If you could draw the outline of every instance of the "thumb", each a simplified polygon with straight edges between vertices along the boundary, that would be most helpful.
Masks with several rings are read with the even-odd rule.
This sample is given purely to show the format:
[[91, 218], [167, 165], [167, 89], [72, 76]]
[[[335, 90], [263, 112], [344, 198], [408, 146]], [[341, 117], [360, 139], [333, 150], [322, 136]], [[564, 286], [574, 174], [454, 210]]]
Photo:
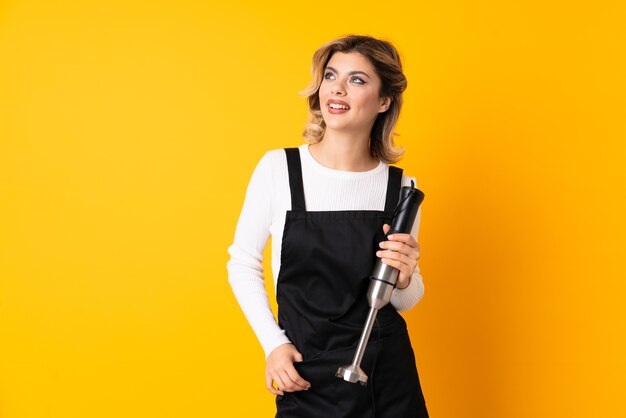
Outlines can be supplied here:
[[293, 356], [294, 360], [297, 362], [301, 362], [303, 361], [303, 357], [301, 353], [297, 351], [296, 351]]
[[383, 231], [386, 235], [390, 229], [390, 225], [385, 223], [383, 226]]

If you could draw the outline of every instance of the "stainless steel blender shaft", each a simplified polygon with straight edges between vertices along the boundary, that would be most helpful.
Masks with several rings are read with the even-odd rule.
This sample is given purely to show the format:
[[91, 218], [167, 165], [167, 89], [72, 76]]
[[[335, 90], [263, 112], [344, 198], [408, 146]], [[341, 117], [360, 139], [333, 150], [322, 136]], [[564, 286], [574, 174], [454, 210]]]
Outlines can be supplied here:
[[367, 385], [368, 375], [362, 370], [360, 366], [378, 311], [383, 307], [388, 304], [399, 273], [398, 270], [383, 263], [379, 259], [370, 278], [371, 280], [368, 290], [368, 301], [370, 308], [366, 322], [360, 338], [357, 347], [352, 363], [338, 368], [336, 376], [352, 383], [358, 382], [363, 385]]
[[368, 377], [366, 373], [362, 370], [360, 366], [365, 350], [378, 310], [374, 308], [370, 308], [366, 323], [360, 338], [352, 363], [349, 365], [339, 367], [335, 376], [341, 378], [349, 382], [354, 383], [358, 382], [365, 386], [367, 383]]

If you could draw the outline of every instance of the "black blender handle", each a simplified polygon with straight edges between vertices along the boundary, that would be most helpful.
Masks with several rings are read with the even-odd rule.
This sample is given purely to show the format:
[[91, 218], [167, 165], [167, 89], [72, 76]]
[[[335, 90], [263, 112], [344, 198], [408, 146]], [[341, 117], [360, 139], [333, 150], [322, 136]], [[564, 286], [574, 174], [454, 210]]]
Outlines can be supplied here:
[[424, 193], [415, 187], [410, 186], [406, 186], [401, 188], [399, 203], [394, 211], [394, 215], [390, 229], [386, 235], [397, 233], [410, 233], [419, 208], [424, 199]]

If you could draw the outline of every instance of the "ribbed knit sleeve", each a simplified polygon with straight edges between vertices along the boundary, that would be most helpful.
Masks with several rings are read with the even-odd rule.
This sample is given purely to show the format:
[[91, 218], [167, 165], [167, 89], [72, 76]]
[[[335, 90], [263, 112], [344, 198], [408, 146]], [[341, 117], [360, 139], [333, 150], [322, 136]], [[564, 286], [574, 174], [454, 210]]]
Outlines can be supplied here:
[[272, 202], [274, 190], [270, 160], [267, 153], [259, 162], [252, 175], [248, 186], [242, 210], [237, 225], [233, 244], [229, 247], [228, 251], [231, 257], [227, 265], [229, 282], [238, 302], [264, 350], [266, 357], [278, 346], [290, 342], [285, 333], [277, 324], [272, 312], [265, 287], [263, 267], [263, 252], [269, 237], [273, 213]]

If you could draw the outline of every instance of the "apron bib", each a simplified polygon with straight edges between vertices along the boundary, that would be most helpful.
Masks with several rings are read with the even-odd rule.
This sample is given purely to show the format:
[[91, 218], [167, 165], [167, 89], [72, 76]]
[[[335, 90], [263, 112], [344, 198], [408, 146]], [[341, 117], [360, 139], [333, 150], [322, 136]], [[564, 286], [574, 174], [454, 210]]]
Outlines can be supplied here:
[[382, 228], [384, 223], [391, 224], [391, 218], [399, 197], [402, 175], [402, 169], [390, 167], [384, 211], [362, 210], [307, 212], [305, 204], [300, 157], [298, 148], [285, 149], [287, 156], [292, 209], [287, 211], [282, 242], [281, 265], [277, 285], [278, 323], [303, 357], [304, 361], [294, 363], [295, 370], [312, 385], [307, 391], [288, 392], [276, 398], [277, 418], [292, 418], [387, 417], [391, 418], [428, 417], [405, 321], [390, 303], [379, 311], [361, 365], [369, 377], [367, 386], [347, 382], [334, 376], [337, 368], [351, 362], [369, 310], [366, 296], [370, 281], [369, 277], [377, 258], [375, 254], [385, 237]]

